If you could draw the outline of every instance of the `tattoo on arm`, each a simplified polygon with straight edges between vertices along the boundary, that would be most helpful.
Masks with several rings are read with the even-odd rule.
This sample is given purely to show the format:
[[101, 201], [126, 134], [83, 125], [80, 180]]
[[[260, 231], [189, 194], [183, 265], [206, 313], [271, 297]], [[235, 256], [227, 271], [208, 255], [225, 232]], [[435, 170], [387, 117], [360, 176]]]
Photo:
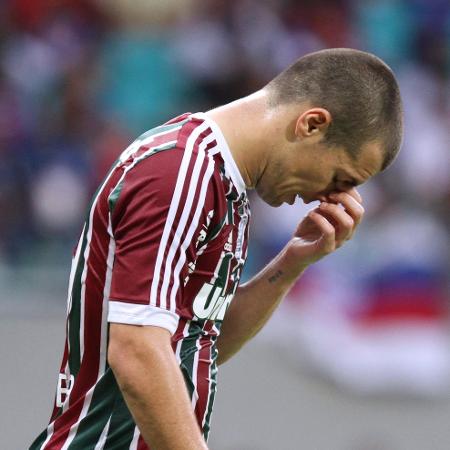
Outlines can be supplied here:
[[284, 273], [280, 270], [279, 270], [276, 272], [268, 278], [269, 283], [273, 283], [277, 281], [283, 274]]

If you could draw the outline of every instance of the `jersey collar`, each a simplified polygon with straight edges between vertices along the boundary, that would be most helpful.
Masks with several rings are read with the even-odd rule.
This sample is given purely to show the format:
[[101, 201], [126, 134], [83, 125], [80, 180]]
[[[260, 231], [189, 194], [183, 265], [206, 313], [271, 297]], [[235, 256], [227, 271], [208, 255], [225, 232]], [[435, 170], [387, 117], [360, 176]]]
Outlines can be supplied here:
[[214, 121], [203, 112], [197, 112], [199, 113], [192, 114], [191, 117], [203, 120], [211, 129], [217, 141], [220, 152], [225, 163], [225, 168], [229, 175], [239, 194], [240, 195], [246, 191], [246, 186], [238, 167], [232, 155], [231, 151], [221, 130], [215, 121]]

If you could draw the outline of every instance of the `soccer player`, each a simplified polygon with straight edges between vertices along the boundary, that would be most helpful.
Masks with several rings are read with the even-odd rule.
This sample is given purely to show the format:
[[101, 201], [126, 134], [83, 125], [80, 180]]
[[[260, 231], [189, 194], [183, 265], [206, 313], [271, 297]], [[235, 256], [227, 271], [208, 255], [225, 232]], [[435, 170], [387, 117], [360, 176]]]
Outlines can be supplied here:
[[[86, 450], [111, 449], [194, 450], [206, 449], [216, 388], [217, 369], [261, 329], [291, 286], [309, 265], [339, 248], [352, 236], [363, 215], [362, 199], [355, 188], [388, 166], [400, 148], [402, 132], [402, 109], [398, 86], [391, 70], [377, 56], [350, 49], [332, 49], [305, 55], [258, 92], [206, 113], [185, 114], [142, 135], [123, 152], [93, 197], [74, 257], [68, 289], [67, 334], [53, 411], [49, 424], [31, 445], [31, 450]], [[263, 200], [275, 207], [285, 202], [293, 204], [298, 195], [304, 202], [321, 201], [301, 221], [281, 253], [254, 278], [240, 287], [239, 282], [246, 257], [250, 210], [246, 189], [254, 189]]]

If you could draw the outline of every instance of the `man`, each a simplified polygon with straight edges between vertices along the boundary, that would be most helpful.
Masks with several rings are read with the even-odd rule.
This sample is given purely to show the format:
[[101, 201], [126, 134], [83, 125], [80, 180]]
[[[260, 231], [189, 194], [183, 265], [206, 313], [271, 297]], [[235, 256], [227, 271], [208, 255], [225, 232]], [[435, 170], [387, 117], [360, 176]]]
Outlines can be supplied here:
[[[94, 196], [74, 258], [69, 284], [67, 337], [51, 423], [32, 444], [31, 449], [135, 449], [178, 450], [205, 449], [216, 388], [217, 365], [226, 361], [260, 330], [291, 286], [309, 265], [340, 247], [354, 232], [363, 215], [362, 199], [355, 188], [385, 168], [399, 151], [402, 132], [402, 112], [398, 86], [390, 69], [374, 55], [348, 49], [332, 49], [304, 56], [256, 93], [203, 114], [186, 114], [144, 134], [122, 154]], [[245, 190], [253, 188], [269, 205], [293, 204], [298, 195], [304, 202], [321, 201], [299, 224], [293, 236], [279, 255], [251, 281], [238, 287], [247, 252], [249, 206]]]

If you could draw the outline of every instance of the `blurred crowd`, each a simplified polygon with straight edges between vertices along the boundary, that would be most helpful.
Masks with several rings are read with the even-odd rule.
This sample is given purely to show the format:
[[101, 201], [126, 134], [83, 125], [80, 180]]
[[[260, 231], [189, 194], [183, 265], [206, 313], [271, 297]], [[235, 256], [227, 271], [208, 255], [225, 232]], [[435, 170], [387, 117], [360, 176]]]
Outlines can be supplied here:
[[[444, 0], [161, 0], [3, 0], [0, 7], [0, 264], [13, 267], [40, 262], [69, 265], [69, 249], [74, 246], [89, 198], [115, 158], [138, 134], [183, 112], [205, 110], [247, 94], [259, 88], [302, 54], [328, 47], [353, 47], [373, 52], [389, 63], [398, 76], [405, 108], [405, 138], [402, 152], [391, 169], [362, 188], [367, 216], [353, 243], [308, 271], [288, 301], [300, 308], [320, 310], [321, 317], [337, 314], [364, 323], [407, 318], [436, 323], [447, 319], [450, 209], [450, 2]], [[305, 209], [302, 204], [273, 210], [252, 196], [253, 219], [247, 276], [257, 270], [285, 243]]]

